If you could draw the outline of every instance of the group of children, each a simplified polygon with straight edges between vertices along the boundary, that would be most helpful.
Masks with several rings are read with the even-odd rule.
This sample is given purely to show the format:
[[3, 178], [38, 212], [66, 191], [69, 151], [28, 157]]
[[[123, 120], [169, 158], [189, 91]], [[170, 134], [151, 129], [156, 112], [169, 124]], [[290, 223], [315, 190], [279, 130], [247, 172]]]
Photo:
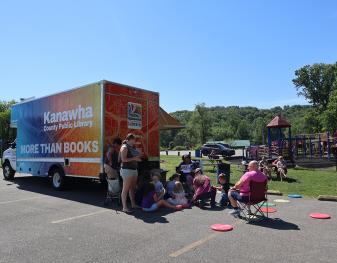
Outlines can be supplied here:
[[172, 176], [167, 183], [165, 188], [162, 182], [160, 173], [154, 172], [151, 176], [152, 181], [146, 184], [143, 190], [143, 195], [141, 205], [144, 212], [152, 212], [157, 210], [161, 207], [166, 207], [178, 211], [192, 206], [193, 204], [198, 205], [203, 205], [207, 199], [211, 199], [211, 207], [215, 207], [215, 198], [217, 190], [221, 191], [221, 197], [218, 205], [225, 207], [229, 203], [227, 192], [225, 187], [226, 183], [226, 178], [224, 174], [219, 175], [218, 179], [220, 186], [211, 186], [210, 179], [205, 175], [203, 175], [201, 169], [196, 169], [194, 178], [192, 183], [193, 189], [190, 189], [189, 185], [185, 182], [181, 182], [181, 175], [177, 173]]
[[182, 184], [179, 180], [179, 175], [173, 177], [171, 181], [167, 184], [167, 188], [165, 189], [161, 181], [160, 182], [161, 177], [159, 173], [156, 172], [152, 174], [152, 181], [146, 184], [144, 188], [142, 201], [141, 204], [143, 211], [148, 212], [152, 212], [157, 210], [161, 207], [165, 207], [170, 208], [174, 210], [181, 210], [188, 205], [188, 201], [185, 195], [185, 192]]

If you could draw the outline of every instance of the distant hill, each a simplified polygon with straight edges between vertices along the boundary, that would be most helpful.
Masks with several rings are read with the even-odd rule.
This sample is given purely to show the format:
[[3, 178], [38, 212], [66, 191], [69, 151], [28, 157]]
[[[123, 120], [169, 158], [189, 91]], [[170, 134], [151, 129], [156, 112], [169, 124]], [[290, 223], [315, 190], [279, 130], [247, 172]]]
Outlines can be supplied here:
[[312, 107], [308, 105], [295, 105], [293, 106], [276, 107], [269, 109], [259, 109], [255, 107], [244, 107], [232, 106], [224, 107], [220, 106], [212, 107], [204, 107], [206, 117], [204, 121], [200, 121], [200, 116], [197, 111], [178, 111], [170, 113], [187, 127], [181, 130], [165, 131], [161, 132], [161, 147], [166, 148], [170, 147], [191, 145], [196, 146], [200, 145], [202, 142], [200, 133], [201, 127], [205, 127], [206, 140], [215, 140], [248, 139], [255, 143], [261, 144], [267, 140], [267, 132], [266, 125], [278, 114], [282, 114], [292, 125], [292, 133], [296, 134], [312, 132], [310, 125], [307, 120], [308, 116]]

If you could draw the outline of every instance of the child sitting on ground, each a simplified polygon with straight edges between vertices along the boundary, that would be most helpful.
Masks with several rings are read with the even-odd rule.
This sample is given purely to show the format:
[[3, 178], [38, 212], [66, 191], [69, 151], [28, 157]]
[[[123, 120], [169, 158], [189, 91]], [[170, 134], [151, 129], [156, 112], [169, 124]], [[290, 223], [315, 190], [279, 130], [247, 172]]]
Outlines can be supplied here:
[[175, 187], [175, 183], [180, 181], [180, 176], [179, 174], [176, 174], [172, 175], [169, 179], [169, 181], [166, 186], [166, 194], [164, 199], [168, 199], [169, 198], [174, 196], [172, 195]]
[[152, 175], [152, 181], [155, 187], [155, 191], [158, 199], [159, 200], [163, 199], [165, 194], [165, 187], [164, 189], [163, 185], [161, 181], [160, 182], [161, 176], [159, 172], [154, 172]]
[[225, 174], [221, 173], [218, 177], [218, 181], [220, 185], [221, 186], [216, 187], [217, 190], [221, 191], [221, 196], [219, 201], [219, 205], [222, 207], [224, 207], [228, 205], [229, 204], [228, 193], [228, 189], [226, 189], [227, 185], [226, 187], [227, 182]]
[[178, 181], [175, 182], [174, 190], [172, 194], [173, 198], [170, 198], [167, 200], [170, 204], [175, 205], [181, 205], [186, 206], [188, 203], [188, 201], [186, 197], [185, 196], [185, 191], [184, 191], [182, 183]]
[[148, 212], [152, 212], [157, 210], [161, 207], [165, 207], [170, 208], [177, 211], [182, 209], [182, 206], [180, 205], [175, 206], [168, 203], [167, 201], [163, 200], [159, 200], [155, 191], [155, 186], [153, 182], [150, 182], [145, 185], [142, 202], [142, 207], [143, 211]]
[[202, 170], [198, 167], [195, 172], [195, 177], [193, 181], [193, 186], [195, 191], [192, 199], [191, 202], [202, 207], [207, 199], [211, 199], [211, 203], [210, 204], [213, 209], [215, 206], [216, 189], [215, 188], [211, 186], [210, 179], [208, 176], [204, 175], [203, 174]]

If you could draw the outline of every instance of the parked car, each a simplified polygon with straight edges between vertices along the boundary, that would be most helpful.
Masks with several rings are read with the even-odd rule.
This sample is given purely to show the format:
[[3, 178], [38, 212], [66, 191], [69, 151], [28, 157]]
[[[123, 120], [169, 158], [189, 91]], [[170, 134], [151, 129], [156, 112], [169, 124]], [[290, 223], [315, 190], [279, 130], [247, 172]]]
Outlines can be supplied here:
[[201, 147], [201, 151], [202, 155], [208, 156], [209, 155], [213, 152], [214, 155], [219, 155], [225, 157], [229, 157], [235, 155], [235, 150], [225, 146], [224, 144], [219, 143], [215, 143], [213, 144], [205, 144]]

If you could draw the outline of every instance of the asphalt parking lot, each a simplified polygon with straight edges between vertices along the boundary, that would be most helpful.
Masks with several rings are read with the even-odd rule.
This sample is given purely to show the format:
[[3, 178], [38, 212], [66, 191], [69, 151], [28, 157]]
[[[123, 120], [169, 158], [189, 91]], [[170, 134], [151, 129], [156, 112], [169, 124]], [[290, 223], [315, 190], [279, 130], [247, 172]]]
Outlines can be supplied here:
[[[245, 221], [231, 217], [227, 210], [215, 209], [217, 210], [200, 209], [196, 207], [179, 212], [171, 212], [167, 210], [149, 214], [138, 211], [133, 215], [127, 215], [103, 206], [105, 192], [100, 184], [83, 181], [76, 182], [70, 191], [59, 192], [54, 191], [46, 179], [21, 175], [16, 177], [14, 182], [0, 181], [0, 263], [15, 262], [166, 262], [326, 262], [337, 262], [337, 202], [320, 202], [313, 199], [291, 199], [289, 203], [277, 203], [277, 213], [271, 214], [269, 220], [256, 223], [247, 224]], [[215, 222], [234, 225], [233, 231], [224, 233], [214, 232], [208, 227]], [[332, 218], [328, 220], [314, 220], [308, 216], [313, 212], [331, 213]], [[271, 201], [279, 197], [270, 196]]]

